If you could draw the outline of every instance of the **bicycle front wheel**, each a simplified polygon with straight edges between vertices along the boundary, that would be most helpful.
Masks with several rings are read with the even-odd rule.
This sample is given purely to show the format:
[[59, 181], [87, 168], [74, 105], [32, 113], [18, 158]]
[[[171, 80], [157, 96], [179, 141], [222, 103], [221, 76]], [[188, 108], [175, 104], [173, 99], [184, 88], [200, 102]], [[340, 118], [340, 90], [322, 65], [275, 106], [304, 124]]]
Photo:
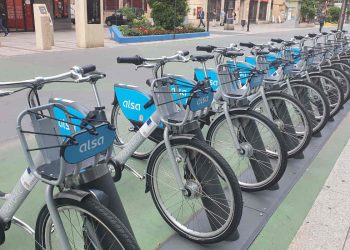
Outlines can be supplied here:
[[309, 76], [311, 83], [319, 87], [323, 91], [327, 98], [329, 102], [331, 110], [330, 111], [330, 117], [332, 117], [339, 112], [339, 111], [343, 105], [344, 101], [344, 95], [343, 91], [341, 87], [334, 78], [325, 74], [321, 73], [310, 73]]
[[[207, 140], [211, 146], [219, 152], [230, 164], [237, 177], [242, 190], [252, 192], [268, 189], [279, 181], [285, 171], [287, 164], [287, 152], [280, 132], [275, 124], [267, 118], [259, 113], [251, 110], [232, 110], [230, 113], [230, 120], [227, 120], [224, 114], [223, 114], [211, 124], [207, 134]], [[234, 130], [234, 134], [231, 134], [228, 124], [228, 121], [232, 123]], [[234, 145], [237, 140], [239, 145]], [[235, 147], [239, 146], [239, 150]]]
[[[136, 241], [127, 229], [117, 217], [93, 197], [91, 196], [85, 198], [80, 202], [70, 199], [64, 198], [55, 199], [56, 205], [70, 244], [72, 249], [85, 249], [89, 250], [102, 249], [124, 249], [126, 250], [139, 249]], [[37, 220], [35, 234], [35, 244], [36, 250], [57, 250], [62, 249], [59, 237], [51, 218], [46, 204], [40, 212]]]
[[297, 80], [290, 82], [292, 93], [290, 93], [286, 85], [283, 86], [283, 90], [285, 93], [292, 94], [302, 105], [307, 111], [310, 118], [312, 128], [312, 132], [315, 133], [320, 132], [324, 127], [329, 119], [330, 115], [330, 106], [327, 98], [321, 89], [314, 85], [306, 81]]
[[[164, 220], [177, 232], [182, 236], [193, 241], [200, 243], [212, 243], [222, 241], [235, 232], [241, 219], [243, 205], [241, 191], [237, 180], [231, 168], [222, 156], [204, 142], [194, 138], [179, 138], [170, 139], [172, 151], [176, 159], [176, 166], [172, 165], [164, 143], [160, 144], [152, 154], [149, 160], [147, 172], [147, 181], [154, 203]], [[175, 176], [176, 171], [181, 179], [179, 181]]]
[[268, 103], [268, 107], [266, 107], [261, 95], [250, 103], [253, 110], [257, 111], [265, 115], [268, 115], [268, 108], [271, 113], [273, 121], [277, 125], [281, 132], [284, 139], [289, 157], [293, 157], [297, 154], [302, 152], [310, 142], [312, 135], [312, 131], [311, 122], [306, 110], [295, 98], [288, 95], [284, 93], [272, 92], [266, 92], [266, 99]]

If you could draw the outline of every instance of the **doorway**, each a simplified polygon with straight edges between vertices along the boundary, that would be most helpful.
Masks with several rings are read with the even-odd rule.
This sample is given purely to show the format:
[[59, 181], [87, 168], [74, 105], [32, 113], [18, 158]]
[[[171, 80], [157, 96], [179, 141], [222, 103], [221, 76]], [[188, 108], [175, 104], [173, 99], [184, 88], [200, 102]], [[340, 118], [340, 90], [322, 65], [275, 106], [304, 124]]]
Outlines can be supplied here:
[[6, 22], [7, 28], [11, 31], [34, 31], [34, 22], [33, 9], [32, 0], [0, 0], [0, 7], [4, 7], [6, 11]]

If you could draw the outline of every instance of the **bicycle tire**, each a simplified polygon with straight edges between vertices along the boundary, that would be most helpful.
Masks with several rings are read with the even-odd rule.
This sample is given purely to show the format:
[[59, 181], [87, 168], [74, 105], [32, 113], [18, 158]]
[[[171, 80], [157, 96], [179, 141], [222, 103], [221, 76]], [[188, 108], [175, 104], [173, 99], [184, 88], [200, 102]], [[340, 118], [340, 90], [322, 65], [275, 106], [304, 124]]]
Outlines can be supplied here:
[[[111, 115], [111, 124], [115, 126], [116, 130], [116, 135], [115, 144], [117, 147], [121, 147], [125, 144], [123, 138], [128, 134], [121, 132], [121, 130], [126, 128], [129, 130], [129, 133], [135, 133], [138, 131], [139, 127], [136, 126], [129, 121], [124, 115], [120, 108], [119, 103], [116, 103], [113, 107]], [[147, 138], [145, 142], [138, 149], [138, 150], [133, 153], [132, 157], [136, 159], [143, 160], [148, 159], [152, 151], [156, 144], [156, 143], [160, 141], [159, 138], [153, 138], [153, 141], [150, 136], [150, 138]], [[147, 149], [143, 151], [141, 149], [143, 147]], [[122, 119], [125, 119], [124, 123], [121, 122]], [[129, 141], [126, 138], [125, 141]], [[133, 130], [135, 131], [130, 131], [131, 130], [129, 129]]]
[[[85, 227], [86, 223], [94, 223], [94, 221], [101, 223], [104, 229], [110, 233], [107, 237], [103, 236], [100, 245], [109, 244], [108, 247], [115, 246], [110, 241], [114, 238], [118, 241], [119, 247], [128, 250], [135, 250], [140, 249], [135, 239], [128, 230], [116, 216], [92, 196], [89, 196], [84, 198], [81, 202], [67, 198], [59, 198], [55, 199], [56, 206], [60, 213], [65, 210], [63, 209], [73, 208], [79, 211], [79, 215], [90, 216], [85, 218], [84, 223], [78, 225], [85, 225], [81, 228]], [[36, 250], [48, 249], [52, 250], [52, 241], [49, 248], [47, 239], [51, 233], [55, 233], [54, 226], [51, 222], [49, 211], [45, 204], [39, 213], [36, 224], [35, 237], [35, 246]], [[87, 240], [87, 233], [80, 235], [83, 239], [84, 249], [91, 249], [91, 239]], [[73, 236], [71, 236], [67, 233], [70, 243]], [[57, 242], [57, 249], [61, 249], [61, 245]], [[79, 219], [78, 214], [76, 214], [78, 221]], [[103, 243], [105, 238], [107, 242]], [[73, 228], [77, 231], [77, 227]], [[89, 242], [89, 245], [85, 245]], [[62, 214], [61, 219], [63, 220]]]
[[[165, 175], [167, 179], [163, 183], [158, 175], [161, 169], [172, 169], [164, 165], [170, 161], [165, 159], [164, 163], [158, 164], [163, 158], [163, 154], [167, 155], [166, 148], [164, 142], [159, 144], [150, 156], [147, 169], [147, 185], [150, 191], [154, 203], [157, 209], [167, 224], [175, 230], [181, 236], [195, 242], [203, 244], [218, 242], [224, 240], [236, 231], [242, 215], [243, 204], [241, 191], [236, 177], [229, 165], [221, 155], [204, 142], [195, 138], [181, 136], [169, 140], [173, 151], [179, 152], [177, 158], [185, 152], [186, 156], [182, 158], [181, 162], [177, 161], [177, 164], [190, 161], [192, 166], [193, 156], [195, 161], [206, 160], [211, 160], [206, 164], [201, 161], [201, 166], [197, 168], [195, 163], [196, 174], [189, 174], [188, 163], [179, 170], [183, 169], [184, 173], [179, 175], [185, 179], [185, 184], [187, 192], [180, 190], [175, 181], [170, 179], [172, 175]], [[186, 214], [178, 214], [178, 216], [183, 215], [185, 218], [175, 218], [169, 208], [167, 208], [164, 201], [170, 201], [176, 198], [184, 201], [186, 198], [186, 203], [182, 206], [182, 211], [188, 212], [191, 208], [194, 213], [194, 217]], [[212, 183], [213, 180], [221, 182], [227, 185], [225, 191], [220, 186], [221, 194], [215, 190], [214, 195], [209, 198], [209, 189], [219, 186]], [[220, 208], [220, 212], [224, 211], [228, 215], [226, 219], [221, 217], [214, 212], [209, 210], [204, 203], [208, 202], [217, 209]], [[205, 224], [203, 228], [189, 229], [195, 219], [201, 220], [205, 214], [208, 219], [200, 222]], [[160, 189], [164, 186], [164, 196], [168, 195], [172, 192], [170, 197], [163, 201]], [[203, 177], [205, 181], [207, 176], [211, 178], [207, 183], [201, 184], [198, 179]], [[220, 220], [225, 220], [222, 226], [218, 225], [214, 225], [214, 230], [208, 222], [220, 225]], [[200, 198], [200, 202], [190, 204], [189, 201]], [[202, 166], [205, 166], [206, 174], [200, 173]], [[189, 210], [183, 208], [187, 204], [190, 206]], [[200, 230], [207, 230], [210, 232], [200, 232]], [[211, 218], [218, 220], [217, 222], [209, 219]], [[225, 197], [230, 196], [231, 201]], [[219, 206], [224, 203], [224, 208]], [[215, 172], [213, 172], [213, 166], [215, 166]], [[175, 188], [170, 185], [173, 183]], [[190, 193], [193, 197], [189, 198]], [[169, 186], [172, 188], [168, 191]], [[231, 203], [232, 207], [228, 207]], [[198, 223], [197, 227], [201, 227]]]
[[[266, 98], [269, 103], [270, 111], [272, 107], [274, 110], [273, 115], [278, 123], [282, 123], [279, 127], [282, 134], [287, 147], [288, 157], [293, 157], [298, 154], [304, 152], [302, 151], [306, 148], [310, 141], [312, 136], [312, 131], [311, 122], [308, 113], [302, 105], [293, 97], [287, 94], [273, 91], [265, 93]], [[286, 111], [286, 104], [277, 106], [275, 106], [277, 101], [287, 103], [292, 106], [290, 108], [297, 111], [299, 115], [300, 121], [303, 131], [300, 132], [296, 130], [292, 120], [291, 119], [289, 114], [289, 110]], [[264, 108], [263, 100], [261, 95], [250, 102], [250, 107], [254, 110], [264, 114], [263, 108]], [[304, 134], [302, 140], [298, 140], [298, 134]], [[282, 115], [277, 112], [283, 111], [285, 115]], [[272, 100], [274, 104], [270, 105]], [[258, 104], [262, 104], [262, 106]], [[258, 107], [262, 107], [262, 109]]]
[[[315, 73], [309, 73], [309, 78], [311, 81], [311, 83], [320, 88], [325, 94], [330, 104], [331, 109], [330, 112], [330, 116], [331, 118], [335, 116], [340, 110], [343, 105], [344, 101], [344, 95], [342, 89], [339, 84], [334, 78], [322, 73], [318, 72], [313, 72]], [[331, 87], [326, 88], [324, 88], [328, 86], [323, 86], [323, 84], [320, 84], [321, 79], [326, 79], [328, 83], [325, 83]]]
[[[294, 97], [303, 105], [310, 115], [311, 122], [313, 129], [313, 134], [320, 132], [324, 128], [328, 121], [330, 117], [330, 107], [329, 102], [323, 91], [318, 87], [306, 81], [300, 80], [294, 80], [290, 82], [291, 88], [293, 92]], [[283, 85], [282, 89], [286, 94], [287, 90], [287, 85]], [[309, 89], [310, 90], [314, 93], [310, 93]], [[304, 96], [299, 96], [302, 94]]]
[[349, 98], [350, 92], [350, 79], [348, 75], [343, 72], [342, 72], [341, 68], [337, 65], [331, 65], [333, 66], [322, 67], [322, 73], [326, 74], [336, 79], [340, 86], [343, 92], [344, 97], [343, 95], [344, 102]]
[[[268, 189], [277, 183], [283, 175], [287, 166], [287, 151], [281, 133], [275, 124], [262, 114], [251, 110], [230, 110], [231, 121], [236, 118], [240, 125], [244, 122], [245, 126], [241, 126], [243, 131], [250, 122], [242, 119], [250, 119], [254, 121], [254, 125], [259, 131], [259, 138], [257, 136], [256, 131], [247, 130], [247, 134], [251, 134], [252, 139], [246, 139], [248, 138], [244, 135], [244, 140], [242, 139], [240, 143], [259, 144], [255, 146], [251, 146], [255, 151], [251, 157], [245, 156], [247, 158], [242, 160], [249, 160], [249, 170], [243, 166], [244, 171], [238, 169], [233, 171], [237, 174], [242, 172], [242, 175], [237, 176], [240, 186], [243, 191], [252, 192]], [[267, 151], [265, 156], [262, 152], [261, 143], [253, 143], [252, 138], [256, 140], [262, 137], [260, 135], [260, 130], [264, 130], [262, 127], [258, 128], [256, 120], [257, 121], [266, 126], [267, 130], [271, 132], [279, 148], [279, 153], [273, 161], [277, 161], [278, 165], [275, 167], [275, 171], [269, 176], [265, 175], [271, 170], [265, 168], [268, 163], [266, 158], [271, 156]], [[220, 152], [223, 156], [230, 152], [229, 147], [234, 145], [230, 143], [222, 150], [226, 152], [221, 152], [216, 145], [217, 140], [215, 139], [218, 129], [227, 124], [227, 120], [224, 114], [222, 114], [211, 124], [207, 134], [207, 140], [210, 146]], [[244, 183], [241, 179], [247, 179], [247, 172], [252, 172], [256, 179], [257, 183]], [[256, 174], [260, 174], [259, 179], [264, 173], [266, 178], [258, 182]], [[229, 132], [228, 135], [225, 134], [225, 142], [227, 142], [228, 138], [233, 135]], [[228, 156], [224, 158], [228, 161], [234, 157]], [[269, 145], [263, 145], [272, 147], [271, 146], [274, 142], [269, 140]], [[263, 157], [265, 162], [260, 165], [259, 163]], [[230, 164], [232, 168], [239, 167], [234, 164]], [[236, 133], [241, 133], [237, 127]], [[260, 169], [253, 169], [255, 168], [262, 168]], [[224, 133], [220, 133], [221, 136]], [[276, 160], [278, 156], [280, 158]], [[237, 150], [233, 148], [232, 150]], [[237, 155], [238, 157], [242, 156]]]

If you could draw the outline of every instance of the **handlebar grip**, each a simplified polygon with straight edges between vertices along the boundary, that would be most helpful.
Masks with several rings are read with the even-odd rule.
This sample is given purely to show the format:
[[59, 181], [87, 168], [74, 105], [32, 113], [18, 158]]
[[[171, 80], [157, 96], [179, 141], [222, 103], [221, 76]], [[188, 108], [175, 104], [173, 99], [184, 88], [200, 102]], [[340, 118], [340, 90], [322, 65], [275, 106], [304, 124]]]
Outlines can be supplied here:
[[198, 51], [204, 51], [210, 53], [217, 47], [215, 46], [208, 45], [206, 46], [197, 46], [196, 49]]
[[298, 35], [293, 37], [298, 40], [301, 40], [305, 37], [303, 36]]
[[251, 48], [252, 48], [256, 45], [250, 42], [248, 43], [242, 42], [241, 41], [240, 46]]
[[91, 64], [90, 65], [86, 65], [79, 68], [81, 68], [82, 74], [87, 74], [95, 71], [96, 70], [96, 66]]
[[150, 107], [154, 104], [154, 101], [152, 97], [148, 102], [144, 104], [144, 109], [148, 109]]
[[322, 32], [322, 35], [328, 35], [330, 33], [326, 32]]
[[285, 40], [283, 40], [279, 38], [275, 39], [273, 38], [272, 37], [271, 42], [281, 43]]
[[190, 54], [189, 51], [185, 50], [187, 51], [183, 51], [183, 56], [188, 56]]
[[145, 59], [137, 55], [133, 57], [117, 57], [117, 61], [118, 63], [122, 63], [138, 65], [144, 64], [142, 63], [146, 60]]

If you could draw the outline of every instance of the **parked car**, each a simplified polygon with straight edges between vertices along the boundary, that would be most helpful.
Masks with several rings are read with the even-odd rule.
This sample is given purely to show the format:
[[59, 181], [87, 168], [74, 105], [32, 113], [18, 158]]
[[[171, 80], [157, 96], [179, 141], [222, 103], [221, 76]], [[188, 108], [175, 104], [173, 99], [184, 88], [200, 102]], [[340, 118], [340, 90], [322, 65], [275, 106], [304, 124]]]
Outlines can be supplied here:
[[123, 18], [123, 14], [118, 10], [116, 10], [111, 16], [107, 16], [105, 22], [107, 26], [117, 25], [118, 26], [127, 24], [127, 20]]
[[[119, 10], [115, 10], [115, 11], [111, 16], [107, 16], [105, 22], [107, 26], [117, 25], [118, 26], [122, 25], [126, 25], [128, 22], [121, 9], [117, 9]], [[132, 10], [135, 14], [137, 19], [141, 18], [144, 14], [144, 10], [139, 8], [131, 8]]]

